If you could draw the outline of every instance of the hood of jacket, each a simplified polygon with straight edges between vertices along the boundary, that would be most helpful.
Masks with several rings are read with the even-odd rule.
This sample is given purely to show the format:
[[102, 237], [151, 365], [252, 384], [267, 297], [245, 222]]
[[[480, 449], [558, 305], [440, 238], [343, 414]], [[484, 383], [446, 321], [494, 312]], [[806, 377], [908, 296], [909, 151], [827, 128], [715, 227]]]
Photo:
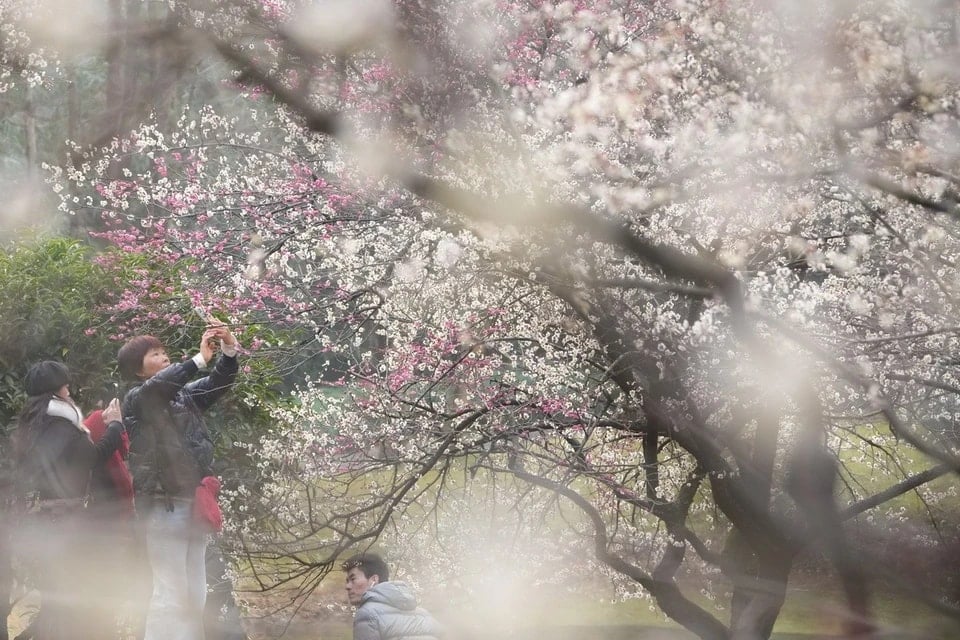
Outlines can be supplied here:
[[366, 591], [361, 598], [360, 606], [370, 603], [385, 604], [402, 611], [411, 611], [417, 609], [417, 602], [416, 597], [412, 590], [406, 583], [395, 581], [386, 581], [378, 584]]

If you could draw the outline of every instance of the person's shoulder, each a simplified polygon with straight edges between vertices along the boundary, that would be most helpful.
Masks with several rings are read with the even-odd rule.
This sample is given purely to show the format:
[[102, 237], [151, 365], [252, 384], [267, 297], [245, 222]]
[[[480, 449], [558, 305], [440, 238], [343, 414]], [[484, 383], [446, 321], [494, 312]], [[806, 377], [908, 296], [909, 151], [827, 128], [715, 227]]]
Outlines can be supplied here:
[[121, 406], [125, 407], [130, 406], [138, 402], [141, 394], [142, 386], [142, 382], [138, 381], [127, 388], [121, 399]]
[[376, 621], [381, 619], [385, 614], [399, 610], [390, 603], [385, 601], [381, 598], [375, 597], [366, 597], [358, 607], [355, 614], [355, 621], [366, 622]]
[[379, 614], [379, 607], [377, 602], [368, 600], [364, 600], [358, 605], [354, 617], [354, 623], [376, 618]]
[[46, 411], [36, 417], [36, 427], [42, 435], [40, 442], [47, 446], [55, 448], [76, 440], [89, 440], [89, 430], [81, 424], [79, 410], [72, 417], [66, 407], [60, 406], [60, 402], [52, 401], [48, 403]]
[[355, 637], [368, 638], [374, 637], [379, 638], [381, 625], [381, 620], [384, 613], [384, 609], [381, 603], [367, 600], [361, 603], [357, 608], [355, 612], [353, 624]]
[[82, 415], [77, 407], [70, 402], [54, 397], [48, 402], [46, 413], [47, 416], [63, 424], [67, 424], [78, 430], [86, 431], [86, 427], [82, 426]]
[[381, 640], [382, 636], [380, 625], [381, 612], [377, 611], [375, 607], [371, 606], [372, 602], [358, 606], [353, 621], [353, 634], [355, 640]]

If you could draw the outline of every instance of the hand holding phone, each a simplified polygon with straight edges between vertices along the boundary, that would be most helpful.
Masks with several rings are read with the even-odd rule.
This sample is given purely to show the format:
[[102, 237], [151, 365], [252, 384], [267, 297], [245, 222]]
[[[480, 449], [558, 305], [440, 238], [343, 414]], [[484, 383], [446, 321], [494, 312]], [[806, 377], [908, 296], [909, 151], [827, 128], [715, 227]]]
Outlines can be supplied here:
[[122, 421], [122, 414], [120, 406], [120, 402], [118, 398], [113, 398], [108, 405], [103, 411], [102, 415], [104, 422], [108, 424], [114, 421]]

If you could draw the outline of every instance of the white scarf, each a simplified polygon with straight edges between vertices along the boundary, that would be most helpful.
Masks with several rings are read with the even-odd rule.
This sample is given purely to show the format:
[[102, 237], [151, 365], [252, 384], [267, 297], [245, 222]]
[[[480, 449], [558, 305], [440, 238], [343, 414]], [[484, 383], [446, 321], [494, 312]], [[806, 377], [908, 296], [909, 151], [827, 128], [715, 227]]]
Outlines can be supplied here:
[[90, 431], [83, 423], [82, 418], [82, 414], [78, 407], [71, 401], [63, 399], [58, 396], [53, 396], [48, 405], [47, 414], [53, 416], [63, 418], [69, 421], [90, 438]]

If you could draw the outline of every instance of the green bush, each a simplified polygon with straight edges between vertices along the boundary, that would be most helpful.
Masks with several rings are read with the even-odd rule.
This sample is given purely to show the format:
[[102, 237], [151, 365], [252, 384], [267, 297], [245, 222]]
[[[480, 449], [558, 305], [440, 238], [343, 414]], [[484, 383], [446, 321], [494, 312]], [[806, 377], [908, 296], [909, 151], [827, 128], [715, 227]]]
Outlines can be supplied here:
[[101, 308], [109, 298], [112, 279], [101, 267], [94, 263], [91, 249], [78, 241], [62, 238], [28, 240], [7, 253], [0, 253], [0, 419], [9, 426], [23, 402], [22, 377], [32, 363], [45, 359], [61, 360], [67, 364], [73, 376], [71, 391], [82, 404], [92, 403], [113, 378], [116, 345], [99, 332], [88, 334], [87, 330], [100, 320]]
[[[71, 392], [84, 410], [90, 410], [106, 391], [122, 395], [126, 388], [116, 372], [116, 353], [121, 343], [118, 337], [137, 315], [136, 332], [154, 334], [167, 346], [173, 360], [195, 352], [204, 325], [199, 318], [171, 324], [166, 318], [175, 311], [187, 318], [192, 312], [180, 275], [185, 265], [151, 265], [138, 254], [110, 253], [107, 260], [97, 261], [94, 249], [81, 241], [65, 238], [36, 238], [23, 241], [0, 255], [0, 418], [9, 430], [23, 402], [22, 379], [30, 365], [45, 358], [65, 361], [72, 374]], [[254, 442], [269, 424], [268, 405], [279, 400], [277, 392], [279, 378], [267, 358], [246, 358], [236, 389], [211, 417], [212, 427], [224, 437], [218, 438], [225, 454], [233, 441]], [[153, 306], [115, 313], [119, 293], [132, 281], [147, 279], [165, 294], [149, 301]], [[276, 341], [279, 337], [266, 326], [255, 329], [263, 337]]]

